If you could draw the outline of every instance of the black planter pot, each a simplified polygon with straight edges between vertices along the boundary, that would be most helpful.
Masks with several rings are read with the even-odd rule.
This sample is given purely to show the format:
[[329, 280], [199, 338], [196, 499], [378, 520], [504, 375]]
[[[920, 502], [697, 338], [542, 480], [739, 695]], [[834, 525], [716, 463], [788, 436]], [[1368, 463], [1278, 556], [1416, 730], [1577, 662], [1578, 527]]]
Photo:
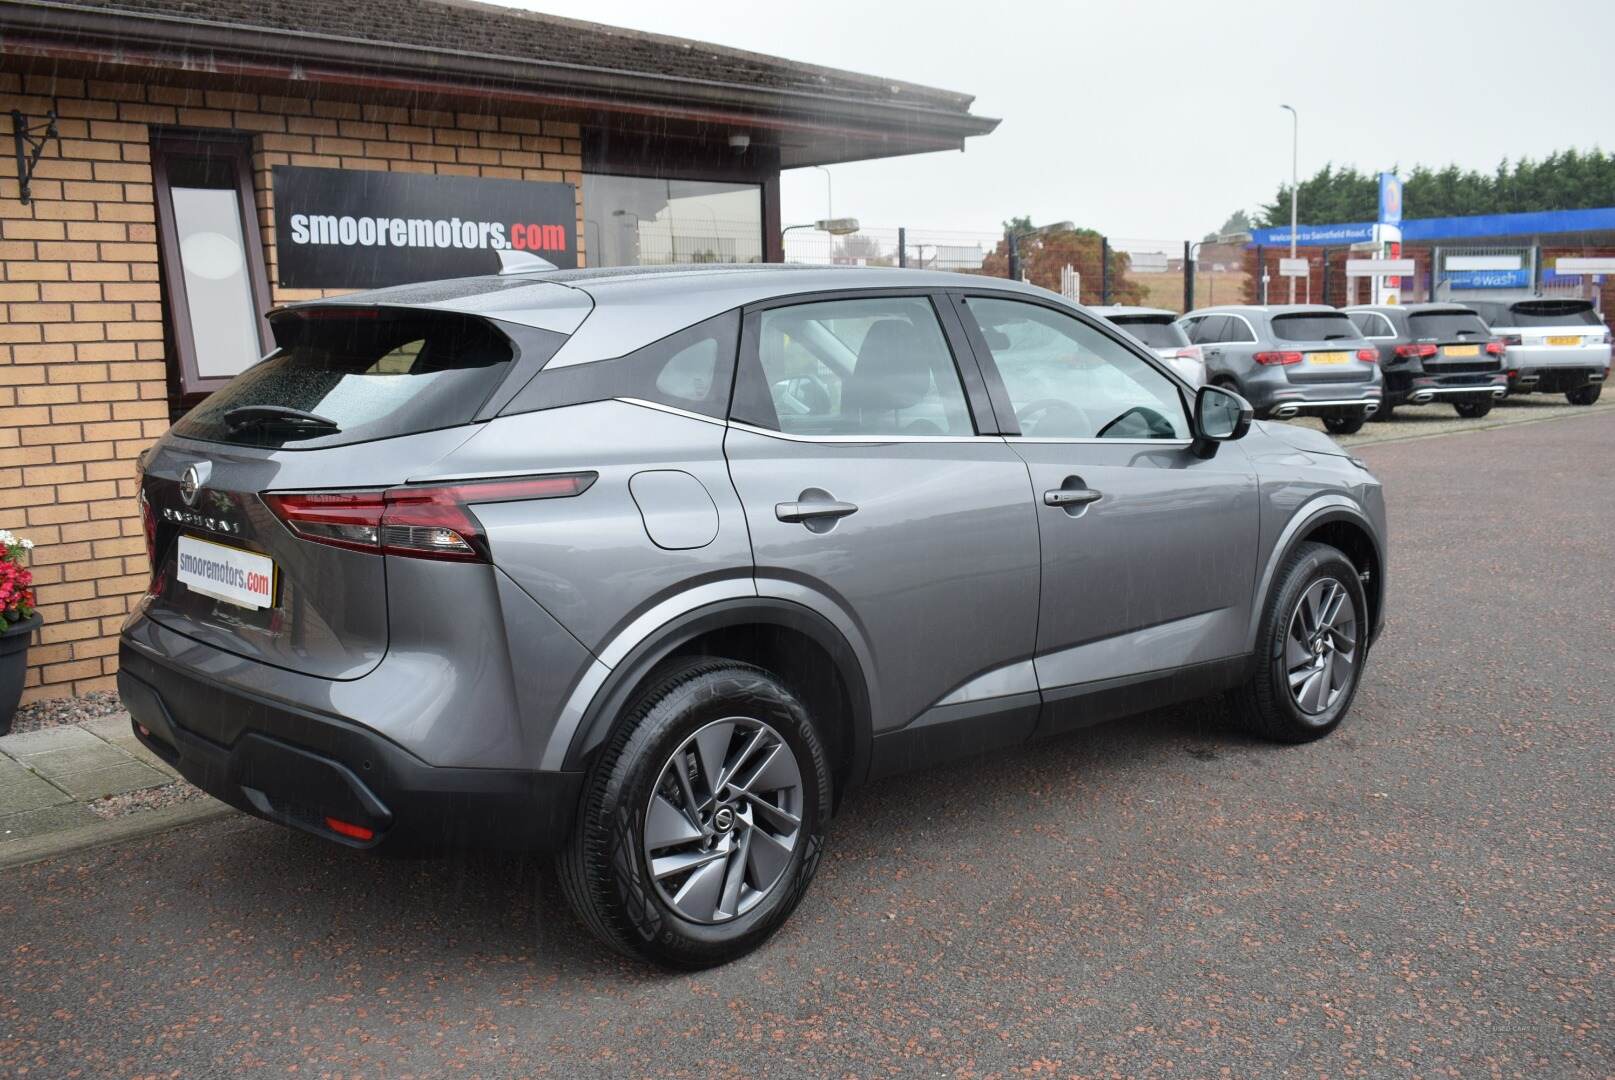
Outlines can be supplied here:
[[0, 736], [9, 733], [24, 685], [27, 667], [27, 653], [32, 633], [41, 626], [44, 619], [37, 613], [29, 618], [0, 631]]

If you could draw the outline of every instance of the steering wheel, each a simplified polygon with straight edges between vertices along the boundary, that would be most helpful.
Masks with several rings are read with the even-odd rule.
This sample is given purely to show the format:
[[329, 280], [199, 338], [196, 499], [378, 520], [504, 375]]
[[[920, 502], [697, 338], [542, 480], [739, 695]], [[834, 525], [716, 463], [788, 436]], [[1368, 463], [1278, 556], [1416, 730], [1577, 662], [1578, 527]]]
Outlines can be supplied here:
[[1146, 406], [1134, 406], [1106, 423], [1099, 431], [1097, 437], [1104, 438], [1117, 426], [1132, 417], [1142, 420], [1149, 433], [1148, 438], [1172, 438], [1177, 434], [1169, 420], [1157, 410]]
[[[1053, 415], [1063, 414], [1073, 421], [1072, 430], [1084, 430], [1089, 426], [1087, 416], [1080, 408], [1065, 400], [1051, 397], [1047, 397], [1032, 401], [1016, 409], [1016, 416], [1022, 429], [1023, 434], [1030, 435]], [[1037, 422], [1028, 423], [1028, 417], [1038, 416]]]

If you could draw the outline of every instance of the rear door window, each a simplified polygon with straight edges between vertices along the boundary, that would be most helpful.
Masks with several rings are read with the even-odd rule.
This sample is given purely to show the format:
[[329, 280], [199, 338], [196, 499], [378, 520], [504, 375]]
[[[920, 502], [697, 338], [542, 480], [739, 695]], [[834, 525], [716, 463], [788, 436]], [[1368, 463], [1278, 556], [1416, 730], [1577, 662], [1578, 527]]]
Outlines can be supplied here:
[[743, 357], [736, 385], [734, 419], [789, 434], [812, 436], [956, 436], [976, 434], [951, 350], [929, 299], [910, 296], [842, 299], [766, 309], [757, 316], [756, 355]]
[[1212, 315], [1200, 318], [1191, 336], [1191, 341], [1196, 344], [1214, 344], [1220, 342], [1228, 321], [1228, 317], [1224, 315]]
[[272, 321], [279, 348], [206, 399], [174, 425], [174, 434], [190, 439], [263, 447], [316, 448], [400, 436], [468, 423], [508, 374], [515, 355], [511, 340], [485, 319], [455, 314], [396, 309], [331, 307], [285, 311]]
[[1190, 343], [1180, 328], [1166, 316], [1160, 317], [1119, 317], [1110, 320], [1151, 348], [1167, 349], [1184, 347]]
[[1222, 341], [1226, 343], [1253, 343], [1256, 339], [1254, 333], [1242, 317], [1229, 315], [1227, 319]]
[[1272, 319], [1272, 332], [1275, 339], [1283, 341], [1303, 342], [1357, 339], [1361, 336], [1352, 322], [1343, 312], [1308, 312], [1276, 315]]
[[1411, 337], [1416, 340], [1446, 340], [1450, 339], [1481, 340], [1490, 336], [1490, 332], [1478, 316], [1467, 312], [1415, 312], [1408, 315]]
[[1349, 318], [1363, 336], [1370, 338], [1393, 338], [1397, 336], [1395, 329], [1384, 315], [1376, 312], [1357, 312], [1350, 314]]

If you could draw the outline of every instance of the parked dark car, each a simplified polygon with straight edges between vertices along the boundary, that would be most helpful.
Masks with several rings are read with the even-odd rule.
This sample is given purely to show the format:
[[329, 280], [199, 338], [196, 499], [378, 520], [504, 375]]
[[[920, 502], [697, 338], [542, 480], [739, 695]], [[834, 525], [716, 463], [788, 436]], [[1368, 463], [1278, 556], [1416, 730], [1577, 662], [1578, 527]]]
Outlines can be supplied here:
[[1267, 738], [1296, 743], [1326, 736], [1349, 710], [1384, 611], [1385, 515], [1380, 483], [1322, 432], [1255, 422], [1245, 401], [1220, 387], [1191, 387], [1136, 339], [1051, 292], [1007, 281], [922, 271], [727, 266], [577, 270], [419, 284], [300, 304], [271, 314], [277, 349], [177, 422], [141, 459], [138, 483], [153, 577], [122, 632], [118, 686], [141, 741], [194, 783], [241, 810], [357, 849], [423, 844], [558, 849], [561, 884], [585, 925], [618, 950], [685, 968], [719, 963], [762, 943], [798, 905], [820, 862], [832, 810], [860, 785], [894, 773], [1224, 691], [1237, 721]]
[[1563, 393], [1571, 404], [1590, 405], [1597, 401], [1611, 365], [1611, 333], [1593, 303], [1589, 300], [1532, 298], [1506, 302], [1476, 301], [1472, 306], [1504, 344], [1509, 394]]
[[1344, 309], [1361, 332], [1377, 348], [1384, 379], [1384, 396], [1375, 420], [1388, 419], [1397, 404], [1450, 403], [1462, 418], [1486, 416], [1496, 401], [1507, 395], [1507, 377], [1503, 367], [1504, 346], [1471, 308], [1451, 303], [1423, 303], [1406, 305], [1359, 305]]

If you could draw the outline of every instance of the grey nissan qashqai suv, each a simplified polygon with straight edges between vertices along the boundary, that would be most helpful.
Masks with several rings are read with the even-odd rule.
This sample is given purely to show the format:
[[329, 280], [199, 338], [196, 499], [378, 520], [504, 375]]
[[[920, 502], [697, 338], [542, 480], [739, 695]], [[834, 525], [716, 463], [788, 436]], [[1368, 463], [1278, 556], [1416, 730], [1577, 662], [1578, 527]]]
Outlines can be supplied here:
[[197, 785], [244, 811], [357, 848], [466, 845], [558, 850], [561, 880], [583, 921], [610, 946], [671, 965], [712, 965], [755, 947], [789, 916], [815, 873], [833, 806], [871, 778], [1224, 691], [1242, 723], [1273, 739], [1298, 743], [1330, 732], [1349, 708], [1384, 609], [1385, 521], [1379, 482], [1321, 432], [1252, 421], [1248, 404], [1222, 388], [1192, 388], [1128, 335], [1049, 292], [1005, 281], [932, 272], [756, 266], [546, 272], [411, 285], [287, 307], [271, 314], [276, 350], [181, 419], [141, 459], [140, 497], [154, 576], [122, 633], [119, 687], [140, 739]]

